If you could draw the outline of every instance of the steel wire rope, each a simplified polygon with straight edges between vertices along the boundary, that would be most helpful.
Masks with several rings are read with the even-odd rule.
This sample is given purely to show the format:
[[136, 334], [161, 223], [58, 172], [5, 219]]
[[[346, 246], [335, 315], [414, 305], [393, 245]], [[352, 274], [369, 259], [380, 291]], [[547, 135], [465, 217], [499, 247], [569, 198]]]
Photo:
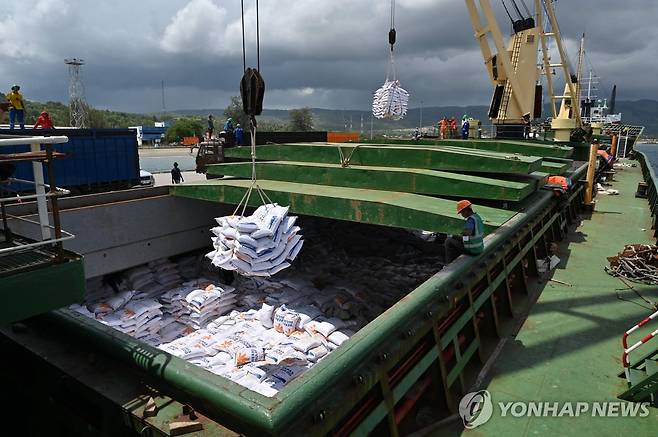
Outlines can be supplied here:
[[[234, 216], [242, 206], [242, 210], [239, 215], [243, 217], [250, 200], [252, 193], [255, 187], [263, 205], [272, 204], [271, 200], [259, 185], [257, 180], [256, 159], [256, 137], [257, 123], [254, 115], [250, 115], [250, 134], [251, 142], [250, 151], [252, 168], [251, 183], [249, 187], [238, 204], [233, 214]], [[256, 39], [257, 61], [257, 70], [260, 74], [260, 37], [259, 14], [259, 0], [256, 0], [256, 5], [255, 9], [256, 15]], [[244, 9], [244, 0], [241, 0], [242, 49], [243, 51], [243, 69], [245, 73], [247, 69], [246, 64], [246, 47]]]

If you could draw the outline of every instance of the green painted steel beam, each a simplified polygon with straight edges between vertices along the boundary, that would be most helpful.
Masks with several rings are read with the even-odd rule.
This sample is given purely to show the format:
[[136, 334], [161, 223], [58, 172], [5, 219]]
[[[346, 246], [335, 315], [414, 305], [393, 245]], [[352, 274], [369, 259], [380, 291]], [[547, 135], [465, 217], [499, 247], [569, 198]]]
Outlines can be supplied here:
[[[292, 144], [290, 145], [270, 145], [257, 147], [256, 155], [258, 160], [279, 161], [312, 162], [334, 164], [341, 164], [341, 157], [350, 158], [351, 165], [392, 167], [403, 168], [417, 168], [460, 172], [522, 174], [526, 174], [540, 170], [542, 159], [538, 157], [530, 157], [518, 155], [509, 155], [485, 151], [466, 150], [452, 147], [379, 146], [346, 144]], [[231, 148], [223, 151], [226, 158], [250, 159], [250, 148]]]
[[552, 175], [561, 175], [568, 171], [571, 166], [571, 162], [559, 162], [543, 161], [540, 171]]
[[440, 140], [436, 143], [442, 145], [474, 149], [486, 150], [504, 153], [515, 153], [532, 156], [560, 158], [570, 158], [573, 154], [573, 148], [565, 145], [539, 143], [522, 141], [478, 140]]
[[[464, 221], [455, 211], [455, 202], [416, 194], [296, 183], [265, 180], [260, 180], [259, 185], [273, 202], [290, 206], [292, 213], [349, 221], [403, 228], [457, 234], [462, 233]], [[251, 184], [251, 180], [241, 180], [227, 179], [177, 185], [171, 187], [171, 193], [176, 196], [233, 204], [238, 204]], [[490, 233], [513, 217], [517, 212], [475, 205], [475, 210], [483, 217], [486, 232]], [[252, 192], [250, 206], [257, 206], [262, 203], [258, 193]]]
[[372, 144], [389, 144], [413, 146], [448, 146], [505, 153], [511, 153], [531, 156], [565, 158], [570, 158], [573, 154], [573, 148], [567, 145], [543, 142], [525, 141], [495, 140], [458, 140], [425, 140], [415, 141], [409, 140], [365, 141], [363, 143]]
[[[390, 167], [343, 166], [332, 164], [276, 161], [274, 162], [258, 162], [256, 167], [258, 179], [358, 188], [392, 191], [440, 196], [448, 196], [507, 201], [519, 201], [525, 198], [535, 190], [536, 184], [509, 181], [423, 169], [410, 169]], [[211, 175], [224, 175], [242, 178], [251, 178], [252, 168], [250, 163], [228, 163], [210, 166], [207, 172]]]

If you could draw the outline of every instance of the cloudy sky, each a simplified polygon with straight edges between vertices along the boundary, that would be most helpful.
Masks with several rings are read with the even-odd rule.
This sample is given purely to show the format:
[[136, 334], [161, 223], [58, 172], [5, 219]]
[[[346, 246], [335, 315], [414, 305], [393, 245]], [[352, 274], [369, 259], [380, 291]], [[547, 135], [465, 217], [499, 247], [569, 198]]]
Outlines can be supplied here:
[[[242, 65], [239, 0], [3, 0], [0, 4], [0, 88], [19, 83], [28, 99], [66, 101], [69, 84], [63, 58], [76, 56], [85, 60], [84, 74], [88, 100], [93, 106], [133, 112], [161, 111], [161, 80], [166, 83], [166, 105], [168, 109], [225, 108], [229, 96], [238, 94]], [[272, 109], [305, 106], [341, 109], [368, 109], [372, 91], [380, 86], [386, 74], [390, 0], [261, 0], [261, 71], [267, 83], [265, 106]], [[402, 84], [412, 95], [411, 106], [449, 105], [488, 104], [490, 88], [463, 0], [397, 0], [397, 71]], [[562, 0], [557, 3], [559, 19], [572, 58], [576, 56], [577, 41], [583, 31], [588, 35], [588, 60], [602, 79], [602, 94], [607, 96], [613, 83], [618, 83], [620, 99], [658, 98], [657, 66], [658, 2], [651, 0]], [[246, 0], [248, 64], [255, 64], [255, 0]], [[509, 33], [509, 24], [499, 0], [492, 1], [500, 14], [503, 31]]]

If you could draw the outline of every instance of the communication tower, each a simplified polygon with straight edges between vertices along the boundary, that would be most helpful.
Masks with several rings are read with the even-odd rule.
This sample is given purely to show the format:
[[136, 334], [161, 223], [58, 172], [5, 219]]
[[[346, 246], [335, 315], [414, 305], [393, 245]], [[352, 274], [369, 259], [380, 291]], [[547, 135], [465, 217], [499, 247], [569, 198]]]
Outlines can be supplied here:
[[89, 122], [88, 105], [86, 101], [84, 84], [82, 78], [81, 67], [85, 64], [84, 60], [76, 58], [67, 58], [64, 63], [68, 66], [70, 82], [69, 87], [69, 99], [70, 121], [70, 126], [77, 128], [85, 128], [89, 127]]

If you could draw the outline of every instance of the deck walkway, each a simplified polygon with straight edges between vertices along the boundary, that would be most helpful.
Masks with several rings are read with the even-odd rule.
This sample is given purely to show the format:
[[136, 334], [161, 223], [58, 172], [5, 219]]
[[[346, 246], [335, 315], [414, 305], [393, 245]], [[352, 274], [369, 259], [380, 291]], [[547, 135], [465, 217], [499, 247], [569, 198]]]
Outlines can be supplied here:
[[[471, 431], [443, 430], [442, 435], [489, 436], [648, 436], [658, 434], [658, 409], [652, 408], [648, 417], [599, 418], [588, 415], [570, 418], [528, 418], [502, 417], [498, 403], [511, 401], [590, 402], [618, 401], [616, 396], [626, 389], [625, 381], [616, 376], [620, 372], [621, 336], [624, 331], [652, 312], [649, 305], [641, 300], [632, 290], [625, 289], [625, 284], [603, 272], [607, 256], [615, 255], [626, 243], [652, 243], [649, 213], [646, 200], [633, 197], [642, 174], [638, 168], [621, 168], [612, 187], [621, 191], [619, 196], [598, 195], [596, 209], [590, 220], [584, 220], [560, 247], [561, 263], [552, 278], [573, 285], [572, 287], [553, 282], [537, 286], [544, 289], [518, 334], [507, 339], [499, 358], [492, 367], [489, 380], [483, 387], [490, 391], [495, 410], [490, 421]], [[649, 301], [658, 301], [658, 287], [637, 287]]]

